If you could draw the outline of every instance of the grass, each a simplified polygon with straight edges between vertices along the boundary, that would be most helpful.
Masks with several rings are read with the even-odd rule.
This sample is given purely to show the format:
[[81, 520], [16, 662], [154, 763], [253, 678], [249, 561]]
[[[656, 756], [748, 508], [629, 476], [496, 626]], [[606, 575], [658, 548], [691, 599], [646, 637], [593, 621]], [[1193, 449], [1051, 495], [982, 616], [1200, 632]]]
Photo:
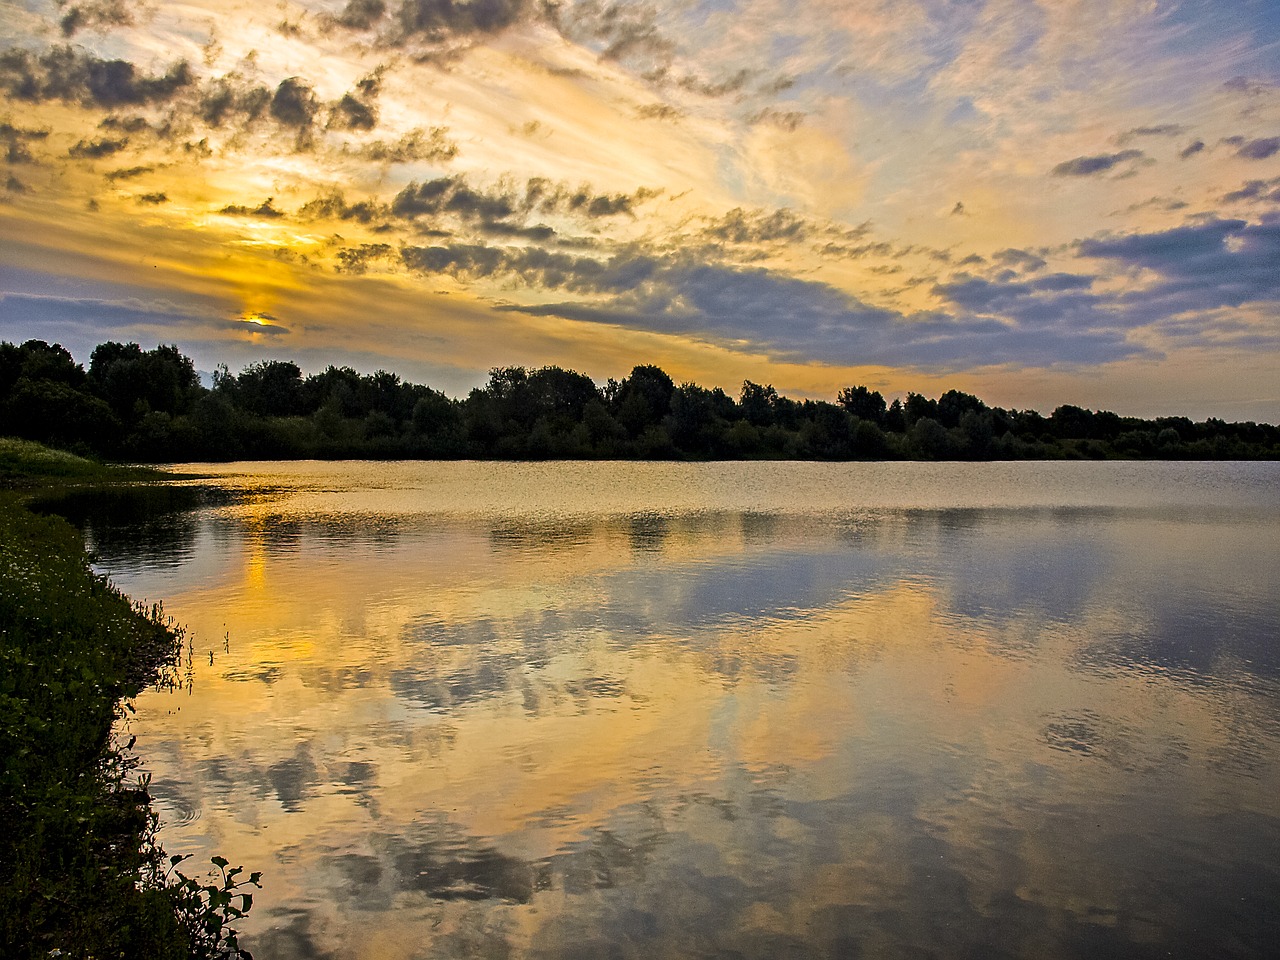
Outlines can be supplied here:
[[201, 884], [176, 872], [182, 857], [166, 857], [154, 838], [158, 822], [150, 807], [146, 778], [115, 732], [133, 697], [149, 684], [164, 680], [176, 665], [184, 634], [159, 608], [137, 606], [91, 568], [78, 532], [64, 520], [29, 512], [27, 502], [51, 489], [155, 479], [155, 472], [110, 467], [21, 441], [0, 440], [0, 613], [0, 758], [0, 957], [176, 958], [235, 956], [235, 937], [226, 921], [242, 916], [252, 901], [243, 888], [258, 882], [217, 858], [214, 881]]
[[53, 484], [80, 484], [92, 483], [115, 484], [164, 479], [170, 475], [149, 468], [108, 465], [63, 451], [55, 450], [34, 442], [14, 438], [0, 437], [0, 488], [15, 489], [36, 488]]

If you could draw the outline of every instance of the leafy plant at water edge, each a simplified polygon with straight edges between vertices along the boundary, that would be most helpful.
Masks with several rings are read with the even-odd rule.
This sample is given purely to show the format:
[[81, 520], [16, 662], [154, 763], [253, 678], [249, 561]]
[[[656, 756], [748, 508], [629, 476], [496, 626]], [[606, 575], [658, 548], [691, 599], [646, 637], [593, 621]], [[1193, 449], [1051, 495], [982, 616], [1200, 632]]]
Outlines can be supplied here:
[[163, 886], [173, 900], [178, 921], [188, 937], [193, 956], [206, 957], [252, 959], [251, 955], [240, 947], [236, 931], [230, 924], [245, 917], [253, 905], [253, 895], [244, 888], [251, 887], [260, 888], [261, 872], [253, 872], [245, 879], [240, 879], [245, 869], [241, 866], [228, 868], [228, 861], [219, 855], [210, 859], [218, 872], [210, 875], [212, 882], [204, 884], [179, 872], [176, 867], [191, 856], [175, 855], [168, 858], [169, 866], [163, 878]]

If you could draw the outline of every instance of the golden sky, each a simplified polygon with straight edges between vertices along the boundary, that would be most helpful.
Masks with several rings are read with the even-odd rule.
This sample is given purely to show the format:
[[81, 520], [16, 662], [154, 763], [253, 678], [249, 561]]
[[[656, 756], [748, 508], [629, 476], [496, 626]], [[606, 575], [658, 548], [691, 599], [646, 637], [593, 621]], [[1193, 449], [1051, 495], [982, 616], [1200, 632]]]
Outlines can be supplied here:
[[484, 381], [490, 366], [561, 364], [602, 380], [655, 361], [681, 380], [736, 389], [745, 377], [791, 394], [831, 398], [841, 386], [862, 382], [891, 394], [961, 388], [998, 404], [1046, 410], [1066, 402], [1133, 413], [1280, 421], [1280, 8], [1268, 0], [795, 0], [604, 2], [597, 0], [314, 0], [310, 2], [19, 0], [0, 5], [0, 339], [60, 341], [82, 360], [104, 339], [175, 343], [204, 370], [271, 357], [298, 361], [308, 372], [332, 363], [387, 369], [456, 394]]

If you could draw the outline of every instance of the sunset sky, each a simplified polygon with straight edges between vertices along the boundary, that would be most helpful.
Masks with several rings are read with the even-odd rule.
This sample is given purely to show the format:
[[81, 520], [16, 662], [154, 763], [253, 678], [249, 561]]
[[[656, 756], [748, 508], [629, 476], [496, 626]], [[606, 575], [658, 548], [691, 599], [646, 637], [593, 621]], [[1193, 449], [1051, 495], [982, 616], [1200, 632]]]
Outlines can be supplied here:
[[92, 346], [107, 339], [176, 344], [202, 368], [290, 358], [310, 373], [332, 363], [389, 370], [460, 396], [496, 366], [560, 364], [604, 381], [644, 362], [733, 394], [747, 377], [790, 395], [831, 398], [841, 386], [863, 382], [888, 394], [964, 389], [1002, 405], [1045, 410], [1066, 402], [1124, 413], [1280, 421], [1280, 5], [1273, 0], [671, 0], [640, 2], [485, 0], [262, 0], [2, 0], [0, 25], [0, 339], [60, 342], [86, 363]]

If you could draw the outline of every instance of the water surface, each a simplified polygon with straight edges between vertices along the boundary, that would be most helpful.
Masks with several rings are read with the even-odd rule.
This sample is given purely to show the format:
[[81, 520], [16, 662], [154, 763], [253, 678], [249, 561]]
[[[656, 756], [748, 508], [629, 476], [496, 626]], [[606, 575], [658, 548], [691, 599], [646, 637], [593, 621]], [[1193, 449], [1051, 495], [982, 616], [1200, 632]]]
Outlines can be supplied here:
[[192, 632], [189, 684], [180, 692], [144, 694], [134, 724], [171, 851], [221, 855], [266, 874], [243, 940], [259, 959], [471, 957], [1262, 957], [1280, 941], [1280, 473], [1270, 464], [1035, 463], [1015, 464], [259, 463], [199, 468], [222, 493], [199, 510], [146, 521], [85, 520], [101, 566], [133, 597], [157, 599]]

